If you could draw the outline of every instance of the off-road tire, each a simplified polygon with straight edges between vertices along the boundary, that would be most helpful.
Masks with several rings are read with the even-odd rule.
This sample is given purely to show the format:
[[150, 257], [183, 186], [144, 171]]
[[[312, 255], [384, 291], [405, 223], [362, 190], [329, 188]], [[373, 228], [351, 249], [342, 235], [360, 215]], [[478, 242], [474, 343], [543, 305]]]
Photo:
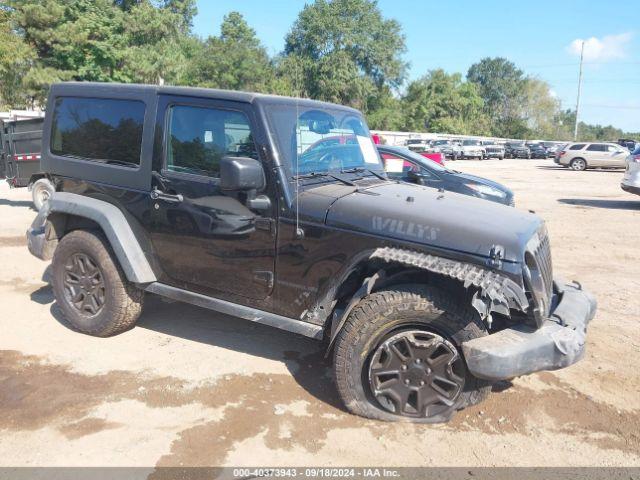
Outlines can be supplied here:
[[[126, 331], [134, 326], [141, 312], [144, 298], [144, 292], [128, 281], [117, 260], [107, 240], [101, 232], [84, 230], [75, 230], [64, 236], [56, 248], [52, 262], [52, 285], [56, 300], [66, 319], [74, 329], [86, 334], [101, 337], [107, 337]], [[88, 315], [81, 312], [72, 304], [65, 293], [64, 278], [67, 263], [74, 254], [83, 254], [88, 256], [99, 269], [104, 283], [104, 303], [101, 309], [94, 315]]]
[[481, 402], [489, 395], [490, 384], [471, 375], [464, 364], [465, 384], [454, 405], [447, 411], [435, 417], [409, 417], [395, 414], [382, 408], [374, 397], [367, 381], [368, 363], [373, 352], [389, 335], [409, 328], [429, 331], [440, 335], [453, 344], [461, 357], [460, 345], [465, 341], [487, 335], [485, 327], [474, 310], [443, 290], [431, 286], [406, 284], [395, 286], [391, 289], [376, 292], [363, 299], [351, 312], [335, 343], [333, 368], [338, 392], [344, 404], [349, 411], [359, 416], [386, 421], [407, 421], [417, 423], [447, 422], [456, 411]]
[[32, 199], [34, 207], [39, 212], [51, 196], [54, 193], [55, 189], [51, 181], [45, 178], [42, 178], [33, 183], [31, 189], [32, 195]]

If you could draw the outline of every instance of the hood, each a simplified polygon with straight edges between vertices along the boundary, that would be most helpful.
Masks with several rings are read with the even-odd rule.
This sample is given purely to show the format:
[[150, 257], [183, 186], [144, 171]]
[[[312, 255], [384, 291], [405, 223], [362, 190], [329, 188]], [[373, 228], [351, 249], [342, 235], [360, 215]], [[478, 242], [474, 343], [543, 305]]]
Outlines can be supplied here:
[[504, 248], [504, 260], [518, 262], [523, 260], [526, 243], [542, 225], [542, 220], [536, 215], [503, 205], [452, 192], [442, 192], [431, 188], [402, 183], [391, 182], [342, 196], [332, 203], [326, 217], [327, 225], [423, 245], [488, 257], [492, 248], [498, 245]]

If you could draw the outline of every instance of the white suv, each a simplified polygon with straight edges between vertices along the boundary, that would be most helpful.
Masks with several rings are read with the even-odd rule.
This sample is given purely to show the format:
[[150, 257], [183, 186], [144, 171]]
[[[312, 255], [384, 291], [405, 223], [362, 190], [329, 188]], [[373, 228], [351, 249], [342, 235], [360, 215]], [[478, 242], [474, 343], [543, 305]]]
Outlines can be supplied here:
[[564, 148], [556, 158], [555, 162], [563, 166], [572, 168], [574, 170], [583, 170], [596, 167], [605, 168], [625, 168], [626, 164], [625, 161], [628, 151], [619, 145], [612, 143], [592, 143], [584, 142], [582, 143], [571, 143], [565, 146]]
[[640, 195], [640, 147], [639, 147], [628, 156], [626, 160], [626, 171], [621, 184], [622, 189], [630, 193]]

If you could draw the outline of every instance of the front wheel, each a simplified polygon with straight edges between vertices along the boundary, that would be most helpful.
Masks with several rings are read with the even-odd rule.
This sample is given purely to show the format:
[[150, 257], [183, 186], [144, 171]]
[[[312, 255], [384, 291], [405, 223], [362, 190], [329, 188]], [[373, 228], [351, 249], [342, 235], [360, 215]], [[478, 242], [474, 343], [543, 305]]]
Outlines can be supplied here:
[[369, 295], [355, 307], [337, 338], [334, 353], [334, 371], [338, 392], [347, 409], [360, 416], [387, 421], [407, 421], [421, 423], [447, 422], [455, 411], [484, 400], [491, 386], [469, 373], [459, 349], [464, 341], [483, 336], [487, 333], [476, 312], [468, 306], [463, 305], [445, 292], [433, 287], [420, 285], [401, 285]]

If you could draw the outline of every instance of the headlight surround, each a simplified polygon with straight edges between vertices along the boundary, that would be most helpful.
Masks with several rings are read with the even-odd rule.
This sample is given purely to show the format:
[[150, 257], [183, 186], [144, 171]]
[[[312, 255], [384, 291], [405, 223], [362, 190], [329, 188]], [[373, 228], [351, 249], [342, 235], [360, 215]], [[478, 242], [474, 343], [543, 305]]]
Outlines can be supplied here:
[[465, 185], [480, 194], [487, 196], [497, 197], [498, 198], [503, 199], [507, 196], [506, 192], [487, 185], [470, 183]]

